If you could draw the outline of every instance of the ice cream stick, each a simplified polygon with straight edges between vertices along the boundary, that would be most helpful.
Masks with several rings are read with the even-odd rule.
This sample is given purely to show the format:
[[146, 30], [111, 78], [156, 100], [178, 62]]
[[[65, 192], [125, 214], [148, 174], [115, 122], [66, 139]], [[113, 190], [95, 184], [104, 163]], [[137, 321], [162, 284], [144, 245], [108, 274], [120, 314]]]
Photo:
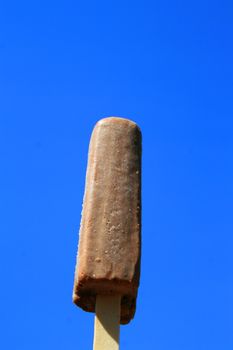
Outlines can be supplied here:
[[117, 295], [112, 296], [102, 295], [98, 295], [96, 299], [96, 309], [94, 337], [94, 343], [93, 350], [119, 350], [119, 341], [120, 319], [120, 308], [121, 296]]

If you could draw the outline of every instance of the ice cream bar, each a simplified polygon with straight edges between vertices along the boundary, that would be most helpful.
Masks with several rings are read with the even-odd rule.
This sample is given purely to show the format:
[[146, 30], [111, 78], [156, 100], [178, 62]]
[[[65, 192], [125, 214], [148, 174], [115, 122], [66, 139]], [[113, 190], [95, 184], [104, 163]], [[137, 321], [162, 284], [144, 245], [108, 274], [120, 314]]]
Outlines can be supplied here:
[[96, 295], [121, 295], [121, 309], [120, 322], [125, 325], [134, 317], [140, 273], [141, 229], [141, 131], [135, 123], [127, 119], [111, 117], [100, 120], [96, 125], [92, 134], [89, 149], [87, 172], [81, 224], [79, 238], [79, 244], [73, 294], [73, 302], [86, 311], [95, 312]]

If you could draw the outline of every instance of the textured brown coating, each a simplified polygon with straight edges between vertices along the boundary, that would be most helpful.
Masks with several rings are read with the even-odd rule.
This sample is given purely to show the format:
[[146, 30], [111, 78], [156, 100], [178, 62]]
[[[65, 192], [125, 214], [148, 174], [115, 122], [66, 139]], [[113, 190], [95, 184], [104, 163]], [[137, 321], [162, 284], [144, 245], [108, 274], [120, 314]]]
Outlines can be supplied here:
[[135, 123], [126, 119], [113, 117], [100, 120], [96, 125], [93, 131], [90, 143], [82, 217], [80, 231], [79, 245], [73, 295], [73, 301], [84, 310], [94, 312], [96, 294], [118, 294], [122, 295], [121, 304], [121, 324], [128, 323], [133, 317], [135, 312], [137, 291], [139, 283], [140, 267], [141, 233], [141, 132]]

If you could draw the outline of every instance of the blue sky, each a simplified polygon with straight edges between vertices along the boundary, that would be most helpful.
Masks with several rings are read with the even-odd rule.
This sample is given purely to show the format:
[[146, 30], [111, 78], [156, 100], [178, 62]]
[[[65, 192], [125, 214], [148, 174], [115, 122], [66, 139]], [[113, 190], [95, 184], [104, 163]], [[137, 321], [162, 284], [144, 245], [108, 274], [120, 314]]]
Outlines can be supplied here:
[[0, 14], [0, 141], [1, 163], [0, 183], [1, 187], [1, 257], [0, 272], [2, 283], [0, 291], [1, 315], [0, 320], [1, 328], [0, 347], [6, 350], [91, 349], [93, 336], [93, 314], [86, 313], [74, 306], [71, 300], [75, 259], [89, 140], [92, 129], [98, 119], [112, 115], [126, 117], [138, 122], [143, 134], [143, 228], [142, 271], [136, 318], [127, 326], [121, 327], [121, 348], [125, 350], [135, 349], [184, 350], [233, 350], [233, 254], [233, 167], [232, 163], [233, 141], [233, 6], [231, 1], [146, 1], [23, 1], [2, 2]]

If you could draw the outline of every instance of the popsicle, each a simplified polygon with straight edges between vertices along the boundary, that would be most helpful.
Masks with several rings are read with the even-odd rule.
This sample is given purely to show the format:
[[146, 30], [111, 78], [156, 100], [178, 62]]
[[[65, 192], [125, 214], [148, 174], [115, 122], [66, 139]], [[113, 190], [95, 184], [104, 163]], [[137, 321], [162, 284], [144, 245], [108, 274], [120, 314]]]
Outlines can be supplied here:
[[93, 131], [90, 142], [82, 216], [79, 237], [79, 243], [73, 293], [73, 302], [86, 311], [96, 312], [96, 299], [106, 296], [107, 298], [118, 296], [120, 304], [120, 324], [126, 324], [134, 317], [140, 273], [141, 239], [141, 133], [139, 128], [134, 122], [123, 118], [111, 117], [100, 120], [96, 125]]

